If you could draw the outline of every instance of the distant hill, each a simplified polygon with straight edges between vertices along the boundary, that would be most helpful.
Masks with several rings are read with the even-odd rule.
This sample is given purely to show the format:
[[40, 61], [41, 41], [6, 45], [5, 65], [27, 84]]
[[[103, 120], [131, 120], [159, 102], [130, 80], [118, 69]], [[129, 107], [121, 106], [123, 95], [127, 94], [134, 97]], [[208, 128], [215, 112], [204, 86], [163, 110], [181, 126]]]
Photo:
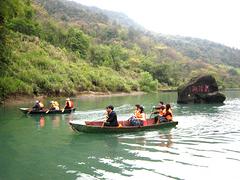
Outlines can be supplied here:
[[152, 36], [154, 40], [164, 44], [175, 49], [180, 52], [184, 55], [194, 60], [200, 60], [212, 64], [223, 64], [238, 67], [240, 67], [240, 50], [228, 47], [221, 44], [216, 43], [206, 40], [196, 38], [177, 36], [166, 35], [153, 33], [148, 31], [125, 15], [126, 14], [104, 10], [94, 7], [88, 7], [72, 1], [58, 0], [35, 0], [40, 3], [41, 3], [48, 12], [56, 18], [69, 19], [67, 20], [75, 22], [82, 21], [79, 23], [86, 24], [95, 25], [101, 23], [107, 24], [114, 23], [115, 26], [120, 25], [128, 28], [132, 28], [133, 31], [136, 31], [141, 34]]
[[55, 18], [59, 18], [63, 20], [76, 21], [86, 22], [91, 23], [105, 23], [107, 22], [117, 24], [121, 24], [122, 26], [129, 27], [133, 27], [137, 29], [143, 29], [143, 27], [138, 24], [131, 19], [126, 15], [122, 13], [107, 10], [103, 10], [94, 6], [92, 7], [85, 6], [73, 1], [59, 0], [34, 0], [37, 2], [43, 5], [46, 10], [47, 10], [49, 14], [53, 15]]
[[232, 66], [236, 67], [240, 67], [240, 50], [238, 49], [228, 47], [221, 44], [216, 43], [206, 40], [195, 38], [178, 36], [162, 35], [156, 35], [155, 37], [161, 42], [165, 44], [170, 47], [174, 48], [185, 55], [193, 59], [194, 60], [199, 59], [206, 62], [213, 64], [223, 64]]

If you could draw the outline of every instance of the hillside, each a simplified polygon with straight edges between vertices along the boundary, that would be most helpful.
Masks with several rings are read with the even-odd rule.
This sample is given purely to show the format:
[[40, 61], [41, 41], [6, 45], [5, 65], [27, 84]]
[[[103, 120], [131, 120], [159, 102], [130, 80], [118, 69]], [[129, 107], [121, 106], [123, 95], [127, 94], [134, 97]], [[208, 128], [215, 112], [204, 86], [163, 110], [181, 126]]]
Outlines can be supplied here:
[[169, 36], [157, 35], [156, 38], [161, 42], [167, 45], [168, 46], [173, 48], [187, 56], [195, 60], [199, 59], [208, 63], [215, 64], [223, 64], [238, 67], [240, 67], [240, 50], [238, 49], [228, 47], [221, 44], [216, 43], [206, 40], [195, 38], [176, 36]]
[[[196, 75], [209, 73], [215, 76], [222, 87], [238, 87], [239, 77], [239, 60], [237, 55], [239, 51], [207, 41], [194, 39], [182, 38], [176, 41], [176, 37], [166, 38], [146, 31], [123, 14], [103, 10], [93, 7], [88, 7], [72, 2], [61, 0], [37, 0], [33, 2], [26, 0], [21, 1], [11, 0], [4, 2], [0, 8], [1, 54], [0, 95], [1, 99], [17, 94], [39, 95], [43, 94], [50, 95], [74, 95], [81, 91], [106, 91], [116, 92], [123, 91], [127, 92], [134, 91], [154, 91], [165, 88], [174, 89]], [[221, 54], [223, 49], [226, 54]]]

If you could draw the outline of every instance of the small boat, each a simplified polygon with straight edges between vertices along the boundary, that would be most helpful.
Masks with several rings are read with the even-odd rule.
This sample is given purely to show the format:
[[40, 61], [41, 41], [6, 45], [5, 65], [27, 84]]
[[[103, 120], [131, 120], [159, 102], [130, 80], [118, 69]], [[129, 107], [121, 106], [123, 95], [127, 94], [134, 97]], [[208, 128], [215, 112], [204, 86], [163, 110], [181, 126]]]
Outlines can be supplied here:
[[117, 122], [121, 125], [120, 126], [112, 127], [106, 126], [102, 126], [104, 122], [102, 121], [85, 121], [85, 124], [83, 124], [72, 121], [69, 122], [73, 130], [80, 132], [95, 133], [121, 133], [130, 132], [147, 130], [160, 129], [170, 127], [175, 127], [178, 123], [178, 121], [161, 122], [161, 123], [156, 124], [154, 123], [154, 119], [152, 118], [153, 119], [148, 119], [145, 121], [144, 122], [142, 126], [131, 126], [129, 123], [129, 121], [119, 121]]
[[71, 113], [75, 111], [75, 108], [70, 109], [58, 110], [50, 110], [46, 109], [40, 110], [33, 110], [30, 108], [19, 108], [23, 113], [28, 114], [66, 114]]

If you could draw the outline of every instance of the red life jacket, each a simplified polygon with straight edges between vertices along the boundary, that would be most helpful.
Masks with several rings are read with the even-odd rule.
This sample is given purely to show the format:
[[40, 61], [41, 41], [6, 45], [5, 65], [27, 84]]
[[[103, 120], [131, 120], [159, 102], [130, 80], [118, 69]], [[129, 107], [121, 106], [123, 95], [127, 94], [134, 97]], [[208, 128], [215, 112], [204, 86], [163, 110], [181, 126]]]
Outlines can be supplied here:
[[69, 108], [73, 108], [74, 104], [73, 105], [73, 101], [66, 101], [66, 107]]

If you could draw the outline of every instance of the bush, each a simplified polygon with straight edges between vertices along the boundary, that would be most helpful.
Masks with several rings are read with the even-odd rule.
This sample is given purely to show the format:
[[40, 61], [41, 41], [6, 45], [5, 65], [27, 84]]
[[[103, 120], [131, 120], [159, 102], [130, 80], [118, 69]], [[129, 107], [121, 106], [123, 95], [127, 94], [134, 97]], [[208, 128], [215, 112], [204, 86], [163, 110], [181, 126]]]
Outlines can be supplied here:
[[78, 52], [81, 58], [86, 58], [87, 56], [89, 45], [89, 40], [88, 36], [83, 33], [82, 31], [77, 29], [71, 28], [68, 32], [66, 45], [73, 51], [76, 52]]
[[152, 91], [156, 91], [158, 86], [158, 82], [157, 80], [153, 80], [153, 79], [150, 73], [146, 72], [142, 72], [140, 75], [140, 81], [139, 79], [140, 89], [143, 91], [149, 92]]
[[17, 31], [24, 34], [31, 35], [39, 36], [40, 35], [40, 31], [41, 31], [37, 23], [36, 23], [31, 20], [30, 20], [23, 18], [15, 18], [11, 20], [7, 25], [8, 28], [13, 30], [16, 31]]
[[32, 93], [32, 90], [30, 86], [29, 86], [25, 83], [19, 80], [15, 79], [11, 77], [0, 77], [0, 97], [1, 99], [5, 99], [8, 95], [17, 94], [15, 93], [22, 94], [28, 94]]

